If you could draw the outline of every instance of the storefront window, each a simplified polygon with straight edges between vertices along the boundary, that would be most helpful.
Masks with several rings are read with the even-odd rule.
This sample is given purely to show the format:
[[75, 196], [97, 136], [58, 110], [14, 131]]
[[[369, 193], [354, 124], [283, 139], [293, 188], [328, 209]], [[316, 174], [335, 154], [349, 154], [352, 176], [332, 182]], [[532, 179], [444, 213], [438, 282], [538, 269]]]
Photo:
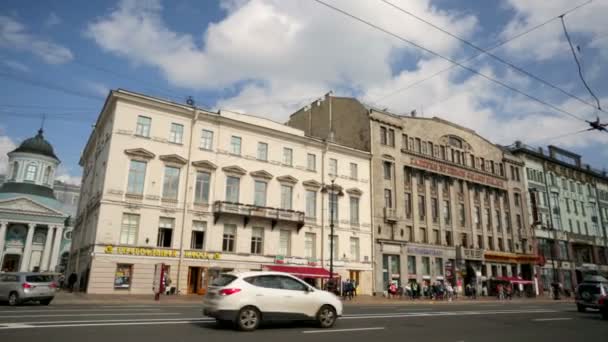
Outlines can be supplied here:
[[435, 274], [438, 276], [443, 276], [443, 269], [444, 271], [443, 264], [443, 259], [441, 258], [436, 258], [435, 263], [435, 267], [436, 269]]
[[430, 258], [428, 257], [422, 257], [422, 261], [423, 275], [430, 275]]
[[408, 274], [412, 275], [416, 275], [416, 257], [414, 256], [408, 256]]
[[132, 277], [132, 265], [128, 264], [118, 264], [116, 270], [115, 274], [114, 287], [116, 289], [130, 289], [131, 285]]

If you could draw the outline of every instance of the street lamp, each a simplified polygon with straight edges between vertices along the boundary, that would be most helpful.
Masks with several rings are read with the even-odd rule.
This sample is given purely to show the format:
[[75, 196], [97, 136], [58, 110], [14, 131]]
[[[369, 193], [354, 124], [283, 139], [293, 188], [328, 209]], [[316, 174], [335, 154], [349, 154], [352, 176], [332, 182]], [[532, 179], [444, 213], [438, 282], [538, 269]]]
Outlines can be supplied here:
[[[330, 193], [330, 271], [329, 269], [332, 286], [334, 285], [333, 259], [334, 257], [334, 209], [335, 197], [334, 184], [337, 177], [335, 174], [331, 174], [330, 177], [331, 184]], [[336, 288], [337, 290], [337, 283]]]

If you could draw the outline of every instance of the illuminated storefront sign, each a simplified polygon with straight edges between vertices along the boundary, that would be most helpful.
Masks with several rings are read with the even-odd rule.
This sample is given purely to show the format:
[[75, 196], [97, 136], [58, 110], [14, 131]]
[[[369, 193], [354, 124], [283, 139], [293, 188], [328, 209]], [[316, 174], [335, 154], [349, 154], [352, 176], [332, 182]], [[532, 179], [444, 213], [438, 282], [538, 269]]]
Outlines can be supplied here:
[[409, 163], [413, 166], [440, 173], [447, 175], [452, 176], [487, 185], [500, 188], [505, 188], [504, 182], [497, 178], [458, 168], [443, 164], [423, 159], [412, 157]]
[[485, 252], [484, 256], [486, 261], [492, 261], [506, 263], [534, 263], [538, 262], [538, 257], [534, 255], [519, 254], [515, 253], [495, 252]]
[[[149, 248], [131, 247], [119, 247], [110, 245], [106, 245], [104, 249], [105, 254], [127, 255], [140, 256], [165, 257], [172, 258], [176, 258], [180, 256], [180, 251], [178, 250]], [[184, 251], [184, 258], [197, 259], [217, 260], [221, 258], [221, 253], [211, 253], [196, 251]]]

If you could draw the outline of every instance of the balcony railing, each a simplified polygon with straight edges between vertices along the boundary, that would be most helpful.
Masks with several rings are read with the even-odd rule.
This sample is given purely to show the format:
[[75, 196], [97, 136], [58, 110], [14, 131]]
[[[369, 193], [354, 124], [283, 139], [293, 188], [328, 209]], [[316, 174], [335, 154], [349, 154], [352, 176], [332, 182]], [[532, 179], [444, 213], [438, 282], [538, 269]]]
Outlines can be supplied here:
[[397, 212], [396, 209], [390, 208], [384, 208], [384, 219], [386, 223], [394, 223], [398, 222]]
[[305, 213], [301, 211], [269, 207], [265, 207], [246, 204], [221, 201], [216, 201], [213, 205], [214, 224], [215, 224], [221, 215], [233, 215], [242, 216], [244, 220], [244, 226], [246, 226], [251, 218], [268, 219], [272, 221], [272, 228], [273, 230], [279, 221], [295, 223], [297, 226], [298, 231], [304, 226], [305, 220]]

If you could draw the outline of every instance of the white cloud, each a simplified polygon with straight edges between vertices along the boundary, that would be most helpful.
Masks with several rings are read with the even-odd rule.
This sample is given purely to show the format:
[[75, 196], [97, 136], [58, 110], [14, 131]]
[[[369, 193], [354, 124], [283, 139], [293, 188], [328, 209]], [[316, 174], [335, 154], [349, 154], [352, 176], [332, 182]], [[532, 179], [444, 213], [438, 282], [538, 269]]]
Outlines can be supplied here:
[[8, 158], [7, 154], [16, 148], [16, 144], [11, 138], [7, 136], [2, 134], [3, 129], [0, 126], [0, 173], [5, 175], [8, 171]]
[[27, 32], [27, 28], [20, 22], [14, 18], [6, 16], [0, 16], [0, 47], [12, 49], [20, 51], [27, 51], [37, 56], [49, 64], [60, 64], [68, 62], [73, 59], [73, 54], [69, 49], [52, 41], [36, 35]]
[[2, 64], [11, 69], [21, 72], [30, 72], [30, 68], [26, 65], [20, 62], [13, 60], [8, 60], [4, 59], [6, 60], [2, 60]]
[[50, 28], [54, 26], [59, 25], [62, 21], [62, 20], [55, 12], [51, 12], [47, 18], [44, 23], [44, 25], [46, 28]]
[[84, 81], [84, 83], [85, 87], [91, 91], [94, 95], [98, 95], [105, 98], [108, 94], [110, 89], [109, 88], [109, 87], [102, 83], [94, 81]]
[[55, 180], [56, 180], [69, 184], [81, 186], [82, 177], [73, 175], [70, 169], [60, 164], [56, 172]]

